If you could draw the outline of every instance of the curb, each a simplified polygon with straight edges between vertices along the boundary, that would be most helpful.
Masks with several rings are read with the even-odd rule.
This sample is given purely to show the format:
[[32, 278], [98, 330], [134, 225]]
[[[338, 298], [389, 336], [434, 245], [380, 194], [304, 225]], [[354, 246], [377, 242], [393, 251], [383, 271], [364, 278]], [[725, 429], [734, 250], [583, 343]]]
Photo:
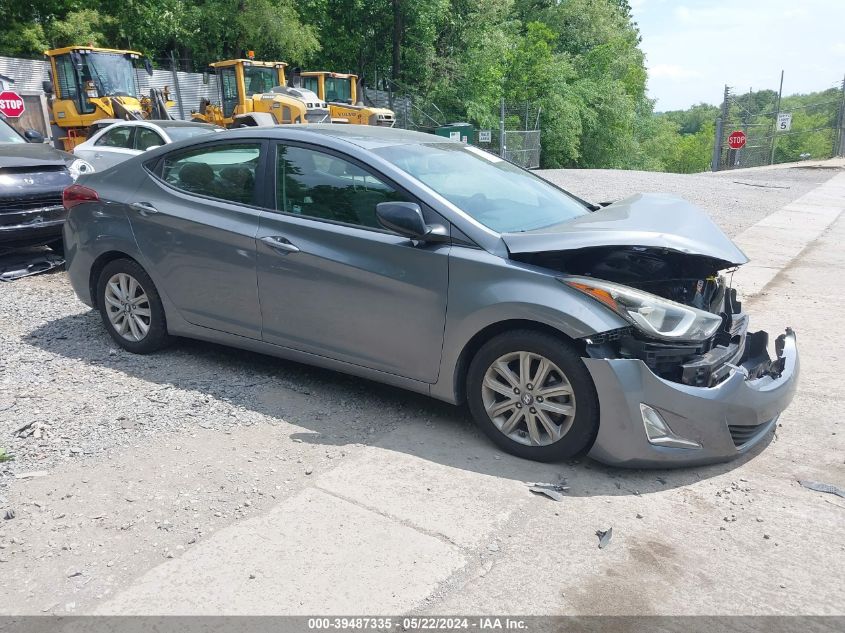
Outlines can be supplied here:
[[747, 299], [758, 295], [771, 283], [780, 272], [791, 264], [805, 248], [819, 238], [837, 219], [845, 209], [845, 174], [839, 174], [750, 227], [735, 237], [733, 241], [746, 253], [750, 261], [738, 269], [733, 278], [733, 283]]

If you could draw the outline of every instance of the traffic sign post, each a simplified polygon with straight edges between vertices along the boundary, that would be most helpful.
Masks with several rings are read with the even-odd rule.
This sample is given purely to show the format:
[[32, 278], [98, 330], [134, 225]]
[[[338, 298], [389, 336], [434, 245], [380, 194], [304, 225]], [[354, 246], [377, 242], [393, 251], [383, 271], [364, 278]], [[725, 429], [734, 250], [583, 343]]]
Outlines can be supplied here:
[[10, 90], [6, 90], [1, 92], [0, 93], [0, 114], [2, 114], [8, 118], [19, 118], [25, 111], [24, 101], [18, 93]]
[[731, 133], [728, 138], [728, 144], [729, 148], [733, 150], [737, 150], [741, 149], [745, 146], [747, 138], [745, 132], [738, 130]]

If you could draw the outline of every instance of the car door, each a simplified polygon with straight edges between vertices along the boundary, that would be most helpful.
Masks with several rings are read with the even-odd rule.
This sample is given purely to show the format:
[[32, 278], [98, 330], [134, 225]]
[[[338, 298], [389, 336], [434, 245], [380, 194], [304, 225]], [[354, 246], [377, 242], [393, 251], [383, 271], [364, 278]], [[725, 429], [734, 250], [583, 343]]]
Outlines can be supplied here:
[[261, 209], [256, 203], [256, 192], [260, 191], [263, 169], [259, 169], [266, 143], [260, 139], [211, 142], [167, 154], [158, 160], [152, 175], [144, 180], [129, 204], [132, 228], [140, 250], [157, 277], [156, 281], [187, 321], [196, 325], [260, 340], [261, 319], [258, 301], [255, 240]]
[[262, 212], [257, 240], [258, 281], [265, 341], [421, 381], [437, 381], [445, 320], [448, 283], [448, 244], [419, 244], [380, 228], [374, 211], [378, 202], [411, 199], [397, 187], [351, 159], [303, 144], [281, 143], [275, 146], [268, 168], [268, 180], [273, 180], [274, 209]]
[[134, 147], [135, 126], [117, 125], [108, 130], [94, 142], [92, 146], [83, 152], [77, 151], [73, 152], [93, 165], [96, 171], [102, 171], [140, 153]]

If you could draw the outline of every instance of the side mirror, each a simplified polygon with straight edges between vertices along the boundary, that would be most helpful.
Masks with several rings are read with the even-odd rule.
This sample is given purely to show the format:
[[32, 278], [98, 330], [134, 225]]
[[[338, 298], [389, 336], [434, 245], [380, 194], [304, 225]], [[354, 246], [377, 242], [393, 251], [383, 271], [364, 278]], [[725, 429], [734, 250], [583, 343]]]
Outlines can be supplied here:
[[43, 143], [44, 139], [43, 135], [35, 129], [28, 129], [24, 132], [24, 136], [28, 142], [33, 143]]
[[47, 95], [52, 95], [54, 91], [53, 85], [50, 80], [43, 80], [42, 83], [42, 88], [43, 92]]
[[153, 76], [153, 69], [151, 61], [149, 58], [145, 57], [143, 60], [144, 69], [149, 76]]
[[424, 241], [447, 241], [449, 237], [446, 228], [440, 225], [426, 225], [420, 206], [410, 202], [383, 202], [376, 205], [376, 215], [379, 222], [383, 227], [405, 237], [415, 240]]

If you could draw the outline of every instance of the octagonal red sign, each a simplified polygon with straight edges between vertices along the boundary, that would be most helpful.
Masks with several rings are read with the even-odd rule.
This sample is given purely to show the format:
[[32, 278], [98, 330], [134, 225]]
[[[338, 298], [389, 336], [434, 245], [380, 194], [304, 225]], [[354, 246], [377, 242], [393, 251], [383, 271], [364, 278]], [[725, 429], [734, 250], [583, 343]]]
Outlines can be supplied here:
[[24, 102], [19, 94], [10, 90], [6, 90], [1, 92], [0, 93], [0, 113], [10, 118], [15, 118], [19, 117], [23, 114], [25, 109]]
[[731, 133], [728, 138], [728, 145], [730, 149], [736, 150], [740, 149], [745, 146], [747, 138], [745, 132], [738, 130]]

